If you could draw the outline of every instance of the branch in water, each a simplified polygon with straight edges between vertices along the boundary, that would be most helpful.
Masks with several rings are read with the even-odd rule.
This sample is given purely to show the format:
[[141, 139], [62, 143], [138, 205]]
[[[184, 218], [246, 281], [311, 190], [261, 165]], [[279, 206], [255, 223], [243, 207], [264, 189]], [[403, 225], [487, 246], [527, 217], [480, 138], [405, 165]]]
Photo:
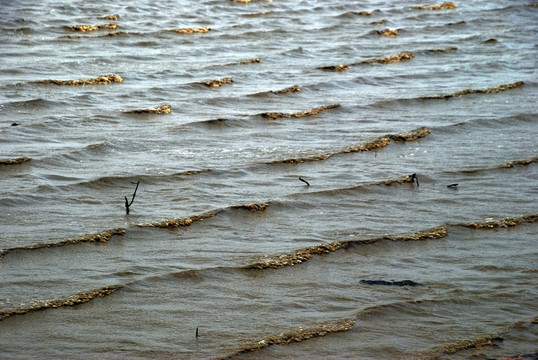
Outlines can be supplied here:
[[135, 188], [130, 204], [129, 202], [127, 198], [128, 197], [124, 197], [125, 201], [126, 214], [129, 214], [129, 208], [132, 204], [134, 201], [136, 194], [140, 182], [139, 180], [136, 184], [136, 188]]

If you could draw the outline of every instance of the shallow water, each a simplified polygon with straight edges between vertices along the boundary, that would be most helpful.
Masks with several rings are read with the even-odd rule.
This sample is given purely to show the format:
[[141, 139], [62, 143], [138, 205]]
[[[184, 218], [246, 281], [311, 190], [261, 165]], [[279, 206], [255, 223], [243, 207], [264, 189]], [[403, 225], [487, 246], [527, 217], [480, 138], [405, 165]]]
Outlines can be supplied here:
[[[459, 1], [453, 10], [415, 10], [416, 2], [262, 1], [243, 4], [225, 0], [105, 3], [76, 1], [36, 4], [30, 1], [0, 2], [0, 160], [31, 157], [31, 161], [16, 165], [0, 165], [0, 244], [1, 258], [0, 315], [112, 285], [124, 286], [117, 291], [81, 304], [10, 316], [0, 322], [0, 358], [220, 358], [283, 332], [297, 333], [347, 318], [356, 322], [350, 329], [284, 345], [274, 345], [236, 357], [240, 358], [349, 358], [355, 359], [462, 358], [496, 358], [536, 352], [536, 222], [525, 222], [515, 227], [478, 230], [458, 225], [538, 214], [535, 40], [537, 10], [526, 1]], [[246, 264], [316, 245], [351, 240], [350, 246], [290, 267], [248, 271]], [[391, 140], [379, 149], [346, 153], [344, 149], [422, 127], [432, 129], [428, 136], [404, 142]], [[384, 236], [415, 233], [449, 223], [446, 237], [428, 240], [359, 242]], [[124, 82], [105, 85], [60, 86], [36, 81], [93, 78], [108, 74], [118, 74]], [[127, 233], [104, 242], [56, 245], [121, 226]], [[139, 227], [211, 212], [218, 214], [179, 228]], [[64, 26], [118, 23], [117, 36], [99, 37], [115, 30], [75, 33]], [[444, 99], [425, 99], [470, 90], [493, 88], [521, 81], [524, 86], [496, 92], [470, 94]], [[312, 116], [267, 119], [259, 114], [270, 112], [293, 114], [335, 104], [342, 105]], [[388, 63], [357, 63], [396, 55], [406, 51], [415, 54], [411, 60]], [[130, 110], [150, 108], [170, 103], [171, 114], [127, 114]], [[414, 281], [421, 286], [371, 286], [361, 280]], [[234, 83], [215, 88], [196, 83], [231, 77]], [[124, 197], [131, 197], [138, 180], [140, 184], [129, 215], [125, 214]], [[207, 33], [180, 34], [171, 29], [211, 27]], [[242, 204], [269, 204], [264, 212], [232, 207]], [[321, 71], [318, 67], [351, 64], [346, 72]], [[399, 37], [384, 37], [375, 30], [398, 29]], [[303, 91], [278, 94], [271, 93], [298, 84]], [[480, 337], [496, 339], [476, 346], [468, 345]], [[98, 18], [119, 13], [118, 22]], [[415, 172], [420, 185], [406, 181]], [[370, 16], [357, 15], [358, 11], [374, 11]], [[281, 163], [287, 159], [304, 159], [297, 163]], [[257, 57], [261, 62], [237, 64]], [[453, 46], [458, 50], [432, 52]], [[406, 179], [386, 186], [384, 181]]]

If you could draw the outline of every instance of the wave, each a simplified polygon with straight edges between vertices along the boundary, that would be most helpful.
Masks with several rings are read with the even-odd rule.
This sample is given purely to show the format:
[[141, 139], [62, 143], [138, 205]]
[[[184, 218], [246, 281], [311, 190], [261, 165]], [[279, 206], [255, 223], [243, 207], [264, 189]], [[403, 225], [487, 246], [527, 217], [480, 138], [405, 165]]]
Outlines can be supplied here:
[[197, 215], [169, 220], [167, 220], [151, 223], [136, 224], [135, 226], [140, 227], [172, 228], [183, 227], [192, 225], [195, 222], [202, 221], [206, 219], [211, 218], [224, 211], [232, 209], [242, 209], [252, 211], [250, 212], [264, 211], [269, 204], [270, 203], [264, 203], [260, 204], [249, 204], [230, 206], [226, 208], [213, 210], [199, 215]]
[[294, 266], [310, 260], [315, 255], [325, 255], [334, 252], [338, 250], [347, 248], [353, 245], [359, 245], [370, 244], [382, 241], [404, 242], [407, 241], [419, 241], [439, 239], [446, 237], [448, 235], [446, 225], [405, 235], [391, 235], [370, 239], [356, 240], [338, 241], [327, 244], [322, 244], [302, 249], [289, 253], [260, 258], [242, 267], [245, 269], [257, 269], [261, 270], [270, 268], [275, 269], [290, 266]]
[[366, 239], [339, 241], [329, 243], [325, 243], [318, 245], [297, 250], [292, 252], [259, 258], [241, 267], [241, 268], [250, 270], [255, 269], [261, 270], [268, 269], [275, 269], [290, 266], [294, 266], [309, 261], [316, 255], [326, 255], [341, 249], [345, 249], [355, 245], [362, 245], [371, 244], [383, 241], [403, 242], [410, 241], [436, 240], [448, 236], [448, 226], [461, 226], [473, 229], [483, 229], [504, 228], [511, 227], [526, 223], [532, 223], [538, 221], [538, 214], [516, 217], [510, 217], [495, 221], [480, 222], [469, 224], [445, 224], [435, 228], [424, 230], [410, 234], [404, 235], [389, 235], [381, 237]]
[[64, 26], [64, 28], [70, 30], [78, 32], [89, 32], [104, 29], [112, 30], [116, 30], [118, 24], [114, 24], [112, 23], [110, 24], [90, 25], [82, 25]]
[[4, 159], [0, 160], [0, 165], [18, 165], [32, 160], [32, 158], [28, 157], [17, 157], [19, 158], [8, 159]]
[[[333, 105], [321, 106], [323, 107], [313, 108], [313, 109], [300, 112], [292, 113], [279, 113], [281, 112], [276, 113], [270, 112], [272, 113], [262, 113], [258, 114], [259, 116], [273, 120], [281, 118], [289, 118], [293, 117], [298, 118], [309, 116], [317, 115], [322, 111], [329, 111], [334, 108], [337, 108], [341, 106], [341, 104], [331, 104]], [[282, 90], [283, 91], [288, 90], [286, 89]], [[295, 90], [289, 90], [293, 92]], [[299, 91], [301, 90], [296, 90]]]
[[248, 96], [254, 97], [257, 96], [264, 96], [270, 94], [278, 95], [288, 93], [301, 92], [302, 90], [300, 86], [298, 85], [294, 85], [290, 87], [289, 87], [279, 90], [273, 90], [261, 92], [253, 94], [245, 95]]
[[466, 227], [474, 229], [491, 229], [513, 227], [521, 224], [528, 223], [533, 223], [538, 221], [538, 214], [534, 214], [518, 217], [509, 217], [497, 220], [488, 220], [484, 222], [467, 223], [463, 223], [453, 224], [451, 225], [457, 226]]
[[172, 112], [171, 107], [172, 106], [168, 104], [164, 104], [153, 108], [141, 109], [140, 109], [125, 111], [122, 113], [129, 114], [144, 114], [148, 113], [157, 114], [167, 114]]
[[425, 127], [421, 127], [413, 130], [407, 131], [397, 134], [390, 134], [376, 138], [370, 141], [352, 146], [329, 153], [322, 154], [299, 158], [293, 158], [281, 160], [276, 160], [265, 163], [271, 165], [286, 164], [295, 164], [313, 161], [318, 161], [325, 160], [333, 156], [348, 153], [370, 151], [385, 147], [390, 144], [390, 140], [401, 142], [413, 141], [428, 136], [431, 132], [431, 130]]
[[538, 156], [536, 156], [531, 158], [522, 160], [517, 160], [487, 168], [479, 168], [466, 170], [462, 170], [454, 172], [455, 173], [460, 173], [471, 174], [480, 172], [493, 170], [497, 169], [514, 168], [518, 166], [527, 166], [534, 163], [538, 162]]
[[206, 81], [196, 82], [190, 83], [190, 85], [204, 85], [208, 87], [211, 87], [216, 88], [221, 86], [225, 84], [233, 84], [234, 80], [230, 77], [226, 77], [226, 78], [219, 79]]
[[385, 100], [381, 100], [376, 102], [369, 105], [368, 106], [372, 108], [378, 108], [383, 107], [390, 104], [406, 104], [415, 102], [419, 101], [430, 100], [447, 100], [451, 98], [458, 97], [466, 95], [481, 94], [494, 94], [499, 92], [524, 87], [524, 81], [519, 81], [514, 83], [501, 85], [489, 88], [479, 89], [467, 89], [447, 94], [442, 95], [428, 96], [422, 96], [411, 98], [401, 98]]
[[519, 88], [524, 86], [524, 81], [519, 81], [514, 83], [501, 85], [494, 87], [482, 89], [467, 89], [448, 94], [436, 96], [429, 96], [419, 97], [419, 99], [446, 99], [454, 97], [458, 97], [463, 95], [478, 94], [483, 94], [496, 93], [512, 89]]
[[53, 308], [57, 308], [67, 306], [73, 306], [88, 302], [98, 297], [103, 297], [109, 295], [122, 288], [124, 285], [112, 285], [101, 288], [87, 291], [83, 291], [73, 295], [65, 297], [49, 299], [50, 300], [35, 301], [28, 305], [22, 305], [14, 309], [0, 311], [0, 321], [4, 320], [9, 317], [17, 315], [21, 315], [29, 313]]
[[1, 258], [8, 253], [20, 250], [33, 250], [45, 248], [49, 248], [62, 247], [68, 245], [80, 243], [85, 242], [99, 242], [104, 243], [109, 241], [112, 236], [118, 235], [120, 236], [125, 234], [125, 228], [117, 228], [112, 230], [108, 230], [96, 233], [84, 235], [78, 238], [65, 240], [59, 242], [47, 243], [40, 243], [32, 245], [17, 247], [9, 248], [0, 250], [0, 258]]
[[196, 175], [213, 171], [210, 167], [205, 169], [195, 170], [188, 170], [169, 174], [157, 175], [139, 175], [111, 176], [106, 176], [91, 180], [77, 183], [74, 185], [78, 186], [107, 185], [123, 184], [126, 182], [137, 181], [139, 180], [143, 183], [152, 183], [158, 181], [163, 178], [172, 178], [186, 176]]
[[410, 60], [416, 56], [412, 53], [407, 51], [399, 54], [386, 57], [378, 58], [374, 58], [353, 63], [349, 64], [344, 64], [318, 67], [317, 69], [327, 71], [342, 71], [349, 70], [351, 66], [370, 64], [376, 63], [383, 64], [388, 64], [396, 62], [400, 62]]
[[118, 31], [116, 32], [112, 32], [104, 34], [91, 36], [89, 35], [70, 35], [62, 36], [61, 38], [73, 39], [88, 38], [92, 39], [93, 38], [101, 38], [112, 37], [116, 37], [120, 35], [127, 35], [130, 33], [126, 31]]
[[252, 58], [250, 59], [249, 59], [233, 63], [229, 63], [224, 66], [226, 66], [243, 65], [255, 63], [260, 63], [262, 62], [260, 58]]
[[31, 83], [43, 84], [66, 85], [72, 86], [87, 85], [112, 84], [110, 83], [115, 82], [121, 82], [124, 80], [120, 76], [112, 74], [108, 74], [110, 75], [105, 75], [94, 78], [89, 79], [67, 80], [45, 80], [35, 81]]
[[457, 5], [451, 2], [447, 2], [442, 4], [437, 5], [423, 6], [414, 6], [413, 8], [417, 10], [448, 10], [457, 8]]
[[[513, 323], [493, 333], [484, 335], [480, 335], [472, 339], [460, 339], [450, 343], [439, 346], [427, 351], [423, 352], [418, 355], [419, 359], [435, 360], [447, 355], [452, 355], [459, 352], [470, 349], [481, 349], [487, 346], [497, 346], [496, 342], [501, 342], [505, 340], [504, 335], [509, 333], [514, 328], [526, 327], [530, 324], [534, 324], [538, 323], [538, 317], [528, 320], [521, 320]], [[527, 357], [513, 356], [515, 357], [507, 357], [504, 359], [512, 359], [516, 360], [519, 359], [523, 360]], [[536, 358], [535, 354], [530, 354], [531, 356], [527, 359], [534, 359]]]
[[294, 342], [299, 342], [333, 333], [347, 331], [355, 324], [355, 320], [348, 318], [338, 320], [323, 322], [312, 328], [305, 329], [301, 327], [285, 332], [270, 336], [258, 341], [240, 346], [240, 347], [231, 354], [218, 359], [222, 360], [232, 359], [236, 356], [242, 354], [257, 351], [272, 345], [285, 345]]

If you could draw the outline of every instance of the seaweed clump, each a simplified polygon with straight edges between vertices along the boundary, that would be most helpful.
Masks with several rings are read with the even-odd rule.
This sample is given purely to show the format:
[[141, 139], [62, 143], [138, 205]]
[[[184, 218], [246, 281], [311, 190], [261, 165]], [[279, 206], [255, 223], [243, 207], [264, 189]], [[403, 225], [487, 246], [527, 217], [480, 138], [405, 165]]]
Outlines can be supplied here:
[[263, 113], [259, 114], [260, 116], [274, 120], [281, 118], [289, 118], [293, 117], [298, 118], [315, 115], [319, 114], [322, 111], [329, 111], [334, 108], [340, 107], [342, 104], [331, 104], [333, 105], [324, 106], [305, 111], [301, 112], [293, 113]]
[[392, 37], [396, 37], [399, 35], [398, 31], [393, 29], [387, 29], [389, 28], [382, 30], [376, 30], [377, 33], [383, 36]]
[[232, 354], [220, 360], [231, 359], [235, 356], [245, 353], [256, 351], [272, 345], [285, 345], [294, 342], [299, 342], [316, 337], [324, 336], [330, 333], [348, 331], [356, 322], [352, 319], [343, 319], [341, 320], [333, 321], [322, 323], [315, 327], [314, 328], [304, 329], [300, 327], [294, 330], [267, 337], [257, 342], [251, 344], [247, 344], [242, 346]]
[[211, 87], [219, 87], [225, 84], [233, 84], [233, 80], [231, 77], [227, 77], [227, 78], [220, 79], [207, 81], [197, 82], [193, 83], [195, 84], [206, 85], [204, 86]]
[[156, 107], [145, 109], [139, 109], [127, 111], [123, 112], [126, 113], [132, 114], [130, 113], [139, 114], [145, 113], [160, 114], [167, 114], [172, 112], [171, 107], [171, 105], [167, 104]]
[[83, 25], [65, 26], [65, 29], [66, 28], [73, 31], [82, 32], [89, 32], [98, 30], [103, 29], [107, 29], [114, 30], [116, 29], [118, 25], [116, 24], [103, 24], [101, 25]]
[[10, 159], [0, 160], [0, 165], [16, 165], [33, 160], [29, 157], [20, 157], [18, 158]]
[[462, 226], [474, 229], [489, 229], [502, 228], [513, 227], [525, 223], [533, 223], [538, 221], [538, 215], [534, 215], [530, 215], [518, 217], [508, 217], [503, 219], [497, 220], [491, 220], [484, 222], [478, 222], [466, 224], [465, 223], [459, 224], [454, 225]]
[[232, 209], [243, 209], [248, 210], [252, 212], [265, 211], [266, 207], [270, 204], [266, 203], [263, 203], [259, 204], [247, 204], [241, 205], [231, 206]]
[[63, 246], [85, 242], [93, 243], [94, 242], [106, 243], [110, 240], [112, 236], [117, 235], [121, 236], [125, 234], [125, 228], [116, 228], [116, 229], [99, 232], [98, 233], [88, 234], [78, 238], [65, 240], [59, 242], [53, 243], [40, 243], [32, 245], [26, 246], [17, 247], [5, 249], [0, 251], [0, 258], [6, 254], [13, 251], [20, 250], [32, 250], [46, 248], [62, 247]]
[[213, 29], [209, 28], [211, 27], [204, 27], [200, 28], [187, 28], [175, 29], [169, 30], [172, 32], [187, 34], [198, 33], [206, 33]]
[[415, 6], [414, 9], [421, 10], [444, 10], [453, 9], [457, 8], [457, 5], [451, 2], [448, 2], [437, 5], [423, 6]]
[[34, 83], [46, 84], [63, 85], [70, 85], [74, 86], [85, 85], [93, 85], [110, 84], [113, 82], [121, 82], [124, 80], [120, 76], [112, 74], [105, 75], [95, 78], [89, 79], [67, 80], [47, 80], [35, 81]]
[[419, 97], [422, 99], [446, 99], [454, 97], [458, 97], [463, 95], [478, 94], [485, 94], [496, 93], [512, 89], [519, 88], [524, 86], [524, 81], [520, 81], [515, 83], [500, 85], [495, 87], [482, 89], [468, 89], [448, 94], [444, 95], [435, 96], [431, 96]]
[[109, 295], [123, 287], [123, 285], [111, 285], [113, 286], [108, 286], [98, 289], [80, 292], [76, 294], [66, 297], [58, 298], [42, 301], [36, 301], [27, 306], [23, 305], [15, 309], [0, 311], [0, 321], [4, 320], [10, 316], [26, 314], [32, 312], [45, 310], [51, 308], [57, 308], [65, 306], [73, 306], [91, 301], [92, 300], [97, 297], [103, 297]]

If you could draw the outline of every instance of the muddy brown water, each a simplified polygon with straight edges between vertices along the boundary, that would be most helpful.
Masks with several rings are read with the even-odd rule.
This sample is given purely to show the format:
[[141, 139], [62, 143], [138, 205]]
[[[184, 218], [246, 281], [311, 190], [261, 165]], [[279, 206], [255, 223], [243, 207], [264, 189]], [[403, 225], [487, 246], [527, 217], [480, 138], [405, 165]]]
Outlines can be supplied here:
[[[537, 352], [537, 150], [535, 48], [537, 8], [527, 1], [465, 1], [436, 11], [443, 2], [329, 1], [130, 1], [115, 3], [100, 1], [0, 2], [0, 358], [217, 359], [496, 359]], [[141, 182], [127, 216], [123, 199], [131, 200], [137, 181]], [[384, 29], [397, 29], [398, 37], [379, 36]], [[259, 114], [283, 114], [269, 119]]]

